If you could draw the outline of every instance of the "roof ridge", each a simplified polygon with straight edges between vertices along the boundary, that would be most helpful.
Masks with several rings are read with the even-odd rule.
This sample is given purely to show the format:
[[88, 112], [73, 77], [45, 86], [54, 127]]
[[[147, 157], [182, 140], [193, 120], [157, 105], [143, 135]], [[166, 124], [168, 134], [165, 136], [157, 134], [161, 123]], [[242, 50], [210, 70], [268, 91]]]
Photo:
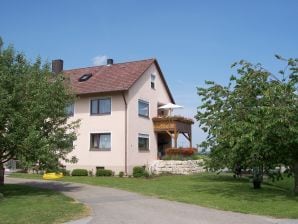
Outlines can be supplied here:
[[[152, 61], [156, 60], [156, 58], [147, 58], [149, 59], [145, 59], [132, 61], [125, 62], [115, 63], [112, 65], [116, 65], [125, 64], [138, 62], [147, 61], [153, 60]], [[100, 65], [98, 66], [93, 66], [83, 67], [71, 69], [63, 70], [64, 71], [70, 71], [82, 69], [97, 68], [103, 67], [104, 66], [108, 66], [106, 65]]]

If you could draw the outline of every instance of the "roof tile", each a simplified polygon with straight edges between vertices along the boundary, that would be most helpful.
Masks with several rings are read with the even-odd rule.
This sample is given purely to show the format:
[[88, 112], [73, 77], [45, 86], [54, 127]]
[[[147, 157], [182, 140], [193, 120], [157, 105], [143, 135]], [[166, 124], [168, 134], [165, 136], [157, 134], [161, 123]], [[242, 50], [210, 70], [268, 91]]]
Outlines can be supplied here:
[[[64, 74], [70, 78], [71, 85], [75, 93], [79, 95], [85, 94], [107, 92], [121, 91], [128, 90], [148, 68], [156, 59], [147, 59], [149, 60], [136, 61], [124, 63], [114, 64], [107, 66], [108, 65], [90, 67], [68, 70], [63, 70]], [[82, 75], [92, 73], [92, 77], [85, 81], [79, 83], [79, 79]]]

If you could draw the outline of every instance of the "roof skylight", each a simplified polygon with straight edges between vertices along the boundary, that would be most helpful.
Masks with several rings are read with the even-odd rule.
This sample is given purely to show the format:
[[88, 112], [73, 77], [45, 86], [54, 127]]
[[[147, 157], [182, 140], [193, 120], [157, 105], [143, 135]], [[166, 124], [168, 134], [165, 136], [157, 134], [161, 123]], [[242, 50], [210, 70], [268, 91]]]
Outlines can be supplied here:
[[86, 81], [92, 77], [92, 75], [90, 72], [89, 74], [85, 74], [81, 76], [78, 80], [79, 82], [83, 82]]

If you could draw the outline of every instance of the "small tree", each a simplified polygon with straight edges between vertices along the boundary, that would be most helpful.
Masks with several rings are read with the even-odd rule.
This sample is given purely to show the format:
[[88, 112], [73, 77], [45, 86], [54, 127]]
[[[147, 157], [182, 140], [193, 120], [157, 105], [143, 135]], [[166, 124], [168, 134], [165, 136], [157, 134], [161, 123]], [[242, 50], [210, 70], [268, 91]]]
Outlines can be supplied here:
[[[0, 164], [2, 180], [1, 184], [3, 184], [3, 164], [9, 160], [16, 158], [27, 163], [34, 164], [38, 162], [41, 166], [52, 168], [57, 167], [59, 159], [68, 161], [67, 154], [73, 150], [73, 142], [76, 138], [75, 130], [78, 125], [78, 121], [68, 123], [65, 107], [73, 102], [74, 96], [62, 74], [57, 75], [53, 75], [48, 64], [42, 65], [39, 58], [32, 64], [26, 60], [25, 56], [21, 53], [16, 53], [12, 46], [3, 49], [3, 41], [0, 38]], [[70, 160], [75, 162], [75, 157]]]
[[[200, 146], [211, 150], [211, 166], [216, 169], [224, 167], [234, 168], [235, 166], [254, 169], [254, 177], [262, 177], [263, 171], [267, 172], [272, 168], [281, 164], [286, 165], [295, 176], [295, 192], [298, 192], [298, 118], [297, 89], [298, 75], [297, 59], [288, 59], [286, 68], [279, 72], [282, 77], [280, 80], [276, 76], [262, 68], [260, 64], [254, 65], [244, 61], [234, 64], [233, 67], [238, 65], [237, 76], [231, 76], [228, 86], [223, 86], [207, 80], [207, 88], [198, 88], [198, 93], [202, 98], [203, 104], [198, 107], [198, 112], [196, 118], [199, 122], [203, 130], [208, 133], [208, 137]], [[284, 60], [278, 55], [278, 59]]]

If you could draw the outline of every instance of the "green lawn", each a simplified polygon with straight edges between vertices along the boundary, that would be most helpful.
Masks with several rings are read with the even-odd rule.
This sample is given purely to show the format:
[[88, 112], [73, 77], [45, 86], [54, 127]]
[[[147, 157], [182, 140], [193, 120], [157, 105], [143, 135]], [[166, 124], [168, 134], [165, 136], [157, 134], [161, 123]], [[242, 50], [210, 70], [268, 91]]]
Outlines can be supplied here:
[[[254, 190], [251, 183], [246, 179], [235, 179], [230, 175], [220, 175], [206, 174], [187, 176], [164, 176], [145, 179], [109, 177], [64, 177], [62, 181], [74, 182], [118, 188], [166, 199], [189, 203], [225, 210], [284, 218], [298, 218], [298, 197], [293, 196], [291, 192], [293, 185], [293, 178], [286, 178], [282, 181], [272, 183], [272, 182], [265, 183], [260, 190]], [[41, 179], [40, 175], [13, 174], [14, 177], [36, 178]]]
[[20, 185], [6, 184], [4, 186], [0, 186], [0, 192], [4, 195], [4, 199], [0, 199], [0, 224], [22, 224], [27, 223], [34, 224], [38, 224], [61, 223], [86, 216], [89, 212], [85, 205], [76, 202], [72, 199], [63, 195], [63, 194], [49, 190]]

